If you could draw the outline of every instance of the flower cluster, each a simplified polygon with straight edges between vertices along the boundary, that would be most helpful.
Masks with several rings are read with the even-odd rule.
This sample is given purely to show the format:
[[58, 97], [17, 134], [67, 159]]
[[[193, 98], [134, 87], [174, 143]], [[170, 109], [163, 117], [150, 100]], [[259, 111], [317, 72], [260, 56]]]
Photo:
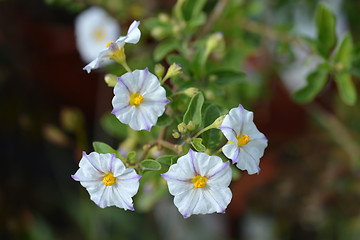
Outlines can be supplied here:
[[[178, 158], [176, 163], [172, 162], [162, 177], [166, 180], [170, 194], [174, 195], [174, 204], [182, 215], [186, 218], [193, 214], [224, 213], [233, 196], [229, 187], [232, 177], [232, 171], [230, 167], [230, 161], [224, 161], [221, 157], [201, 152], [201, 141], [197, 137], [207, 130], [218, 127], [229, 142], [222, 149], [223, 154], [233, 162], [240, 170], [247, 170], [249, 174], [260, 173], [259, 163], [267, 144], [267, 139], [262, 133], [258, 131], [253, 121], [253, 113], [240, 106], [230, 110], [228, 115], [219, 117], [210, 125], [191, 136], [188, 132], [196, 130], [199, 124], [196, 120], [185, 123], [186, 117], [176, 128], [180, 131], [173, 134], [174, 138], [189, 137], [179, 145], [175, 145], [170, 142], [166, 142], [160, 137], [149, 147], [160, 144], [182, 155]], [[104, 61], [108, 59], [114, 60], [123, 66], [128, 72], [119, 77], [112, 76], [114, 97], [112, 101], [113, 109], [112, 113], [122, 123], [137, 131], [144, 130], [151, 131], [152, 127], [156, 125], [159, 117], [163, 115], [170, 101], [163, 85], [167, 79], [182, 74], [181, 66], [174, 64], [170, 66], [166, 75], [162, 78], [164, 72], [154, 75], [148, 69], [131, 71], [126, 62], [124, 46], [126, 42], [135, 44], [139, 41], [141, 34], [139, 27], [140, 22], [134, 21], [130, 26], [126, 36], [122, 36], [115, 41], [110, 41], [107, 45], [84, 69], [89, 73], [93, 69], [99, 68]], [[148, 161], [157, 166], [162, 164], [154, 160], [145, 160], [134, 164], [133, 157], [121, 159], [110, 153], [105, 154], [93, 152], [88, 155], [84, 153], [79, 165], [78, 171], [72, 176], [74, 180], [79, 181], [89, 192], [91, 200], [101, 207], [115, 206], [125, 209], [134, 210], [132, 198], [138, 191], [140, 175], [136, 173], [143, 174], [142, 166]], [[197, 89], [192, 87], [180, 92], [192, 98], [190, 104], [198, 99], [200, 108], [200, 114], [203, 98], [202, 93]], [[197, 152], [190, 149], [185, 155], [184, 151], [184, 145], [191, 143]], [[148, 152], [145, 148], [143, 154], [145, 159]], [[195, 110], [187, 110], [187, 115]], [[167, 133], [164, 127], [162, 135]]]

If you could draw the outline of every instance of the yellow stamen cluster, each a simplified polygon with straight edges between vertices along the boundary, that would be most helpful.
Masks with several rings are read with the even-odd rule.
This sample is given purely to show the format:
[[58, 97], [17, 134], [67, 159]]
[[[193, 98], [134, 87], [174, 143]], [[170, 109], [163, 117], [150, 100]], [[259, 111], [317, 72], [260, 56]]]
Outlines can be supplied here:
[[242, 135], [240, 135], [237, 137], [238, 141], [237, 145], [240, 147], [247, 144], [249, 141], [249, 136], [245, 134], [245, 135], [240, 136]]
[[106, 47], [107, 49], [110, 45], [110, 44], [115, 42], [116, 41], [111, 41], [107, 43]]
[[204, 188], [206, 186], [207, 178], [203, 176], [199, 175], [196, 176], [196, 177], [192, 179], [192, 183], [194, 183], [194, 187], [197, 188]]
[[136, 94], [131, 94], [130, 97], [130, 104], [134, 106], [138, 106], [143, 100], [142, 94], [141, 96], [139, 93], [134, 93]]
[[106, 174], [105, 173], [103, 180], [104, 185], [106, 186], [110, 186], [114, 184], [116, 182], [117, 178], [112, 175], [114, 174], [110, 172]]

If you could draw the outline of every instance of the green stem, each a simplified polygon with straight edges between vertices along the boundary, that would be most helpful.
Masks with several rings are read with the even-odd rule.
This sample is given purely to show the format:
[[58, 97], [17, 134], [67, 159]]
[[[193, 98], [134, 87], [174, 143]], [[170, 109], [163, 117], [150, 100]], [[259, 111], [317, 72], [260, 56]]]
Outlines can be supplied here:
[[132, 71], [128, 65], [127, 65], [126, 61], [122, 62], [121, 64], [128, 72], [132, 72]]

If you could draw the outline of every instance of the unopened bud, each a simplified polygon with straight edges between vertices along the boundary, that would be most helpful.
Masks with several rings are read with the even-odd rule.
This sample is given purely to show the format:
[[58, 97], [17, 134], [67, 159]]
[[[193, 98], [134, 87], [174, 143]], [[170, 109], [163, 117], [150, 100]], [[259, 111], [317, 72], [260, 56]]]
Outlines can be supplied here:
[[216, 128], [220, 127], [220, 126], [222, 123], [226, 115], [221, 115], [223, 116], [218, 117], [212, 124], [214, 128]]
[[104, 78], [106, 83], [109, 87], [114, 87], [116, 85], [117, 81], [117, 76], [113, 74], [106, 74]]
[[181, 66], [175, 63], [173, 63], [168, 69], [168, 70], [164, 79], [166, 79], [174, 77], [182, 73], [182, 71], [180, 70], [182, 70]]
[[84, 122], [84, 118], [82, 113], [80, 110], [75, 108], [66, 107], [61, 109], [60, 117], [61, 119], [61, 123], [64, 129], [68, 131], [73, 132], [77, 131], [83, 124]]
[[166, 37], [168, 33], [167, 32], [163, 27], [156, 27], [152, 29], [151, 32], [151, 36], [158, 40], [160, 40]]
[[192, 97], [198, 93], [200, 91], [196, 88], [190, 87], [192, 88], [189, 88], [183, 91], [184, 94], [191, 98]]
[[211, 52], [217, 48], [222, 43], [224, 39], [223, 38], [223, 34], [221, 32], [217, 32], [217, 33], [212, 34], [208, 39], [206, 43], [206, 47], [208, 52]]
[[180, 133], [178, 132], [173, 132], [172, 135], [175, 139], [178, 139], [180, 137]]
[[157, 77], [161, 80], [163, 77], [165, 72], [165, 68], [160, 64], [156, 64], [154, 70]]
[[187, 127], [185, 123], [183, 122], [179, 124], [178, 125], [177, 127], [179, 132], [181, 133], [185, 133], [187, 131]]
[[193, 121], [189, 121], [189, 123], [187, 125], [187, 129], [188, 131], [192, 131], [195, 130], [195, 125]]
[[162, 23], [168, 23], [170, 19], [168, 15], [164, 13], [160, 13], [158, 17], [159, 21]]

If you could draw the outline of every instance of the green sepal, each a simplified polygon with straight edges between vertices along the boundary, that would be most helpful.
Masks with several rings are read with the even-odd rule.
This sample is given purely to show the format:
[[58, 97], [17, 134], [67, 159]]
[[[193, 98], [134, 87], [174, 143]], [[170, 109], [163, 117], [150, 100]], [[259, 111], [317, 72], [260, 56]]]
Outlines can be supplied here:
[[202, 143], [203, 140], [200, 138], [195, 138], [191, 143], [192, 147], [193, 146], [196, 151], [200, 152], [204, 152], [206, 149], [206, 148]]
[[202, 93], [200, 92], [195, 95], [192, 98], [190, 102], [187, 110], [184, 115], [183, 120], [184, 123], [187, 124], [191, 121], [193, 121], [196, 126], [199, 126], [201, 123], [201, 112], [202, 106], [204, 102], [204, 97]]
[[357, 94], [356, 89], [353, 82], [352, 83], [351, 75], [347, 73], [340, 73], [335, 75], [335, 82], [336, 82], [340, 97], [345, 104], [352, 106], [356, 103], [357, 98]]
[[94, 149], [97, 153], [101, 153], [104, 154], [109, 153], [113, 154], [114, 153], [116, 157], [122, 160], [120, 153], [107, 144], [102, 142], [96, 141], [92, 143], [94, 144], [93, 145]]
[[320, 64], [316, 70], [308, 75], [306, 81], [307, 79], [307, 85], [293, 94], [293, 98], [296, 102], [301, 103], [307, 103], [312, 101], [316, 96], [322, 90], [326, 83], [327, 82], [328, 70], [327, 66], [324, 65], [326, 64]]
[[334, 14], [329, 10], [327, 6], [323, 4], [319, 4], [317, 8], [316, 15], [315, 20], [316, 18], [316, 25], [318, 33], [317, 44], [317, 48], [319, 52], [323, 57], [327, 59], [328, 58], [330, 54], [332, 49], [335, 47], [336, 43], [336, 34], [335, 30], [336, 24], [336, 18]]

